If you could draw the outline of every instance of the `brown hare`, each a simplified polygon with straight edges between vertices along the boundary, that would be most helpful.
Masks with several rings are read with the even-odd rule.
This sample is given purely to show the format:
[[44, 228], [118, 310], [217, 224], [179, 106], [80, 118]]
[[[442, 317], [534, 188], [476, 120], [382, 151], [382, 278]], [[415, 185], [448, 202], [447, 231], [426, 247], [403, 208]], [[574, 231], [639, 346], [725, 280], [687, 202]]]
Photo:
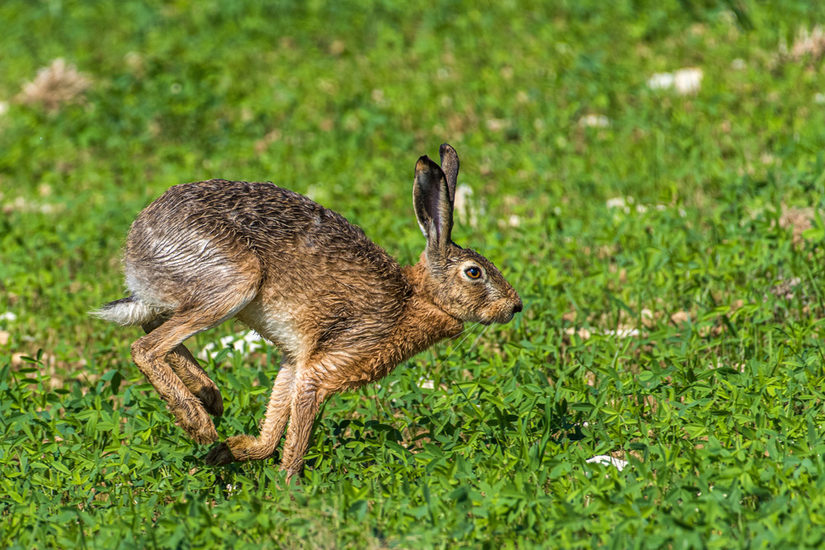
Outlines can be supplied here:
[[451, 145], [441, 145], [441, 167], [426, 156], [417, 159], [413, 188], [414, 211], [427, 242], [418, 264], [403, 267], [344, 217], [298, 194], [271, 184], [216, 180], [173, 186], [138, 215], [128, 234], [124, 259], [126, 284], [132, 296], [103, 305], [94, 315], [124, 325], [141, 325], [146, 333], [131, 345], [133, 360], [165, 401], [181, 427], [199, 444], [212, 443], [219, 438], [209, 414], [220, 416], [223, 411], [222, 397], [217, 387], [182, 343], [189, 337], [235, 317], [278, 346], [283, 358], [258, 436], [236, 435], [212, 448], [205, 459], [208, 464], [220, 464], [271, 457], [289, 420], [281, 466], [289, 479], [301, 470], [314, 419], [320, 404], [333, 393], [360, 386], [383, 377], [404, 360], [444, 338], [458, 336], [465, 322], [506, 323], [523, 308], [521, 298], [491, 262], [477, 253], [452, 243], [453, 203], [460, 160]]

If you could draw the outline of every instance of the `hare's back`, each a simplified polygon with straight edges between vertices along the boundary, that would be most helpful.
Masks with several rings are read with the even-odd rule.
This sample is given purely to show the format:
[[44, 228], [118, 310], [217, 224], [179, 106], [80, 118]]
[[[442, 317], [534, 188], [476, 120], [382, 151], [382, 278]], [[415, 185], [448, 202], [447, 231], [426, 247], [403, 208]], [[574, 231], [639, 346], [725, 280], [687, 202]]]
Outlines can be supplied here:
[[297, 193], [266, 183], [212, 180], [174, 186], [140, 213], [128, 235], [125, 257], [127, 284], [133, 292], [140, 294], [137, 287], [146, 287], [149, 280], [161, 278], [174, 287], [178, 280], [192, 286], [227, 277], [256, 275], [279, 289], [279, 293], [312, 299], [322, 293], [334, 300], [348, 302], [346, 292], [378, 290], [380, 294], [403, 293], [404, 282], [398, 264], [382, 249], [369, 240], [361, 229], [351, 224], [342, 216]]
[[271, 184], [214, 180], [174, 186], [143, 210], [132, 225], [127, 242], [127, 263], [132, 258], [170, 260], [177, 254], [188, 260], [197, 259], [225, 250], [235, 252], [239, 249], [256, 251], [276, 242], [284, 244], [291, 242], [305, 231], [322, 207], [304, 196]]

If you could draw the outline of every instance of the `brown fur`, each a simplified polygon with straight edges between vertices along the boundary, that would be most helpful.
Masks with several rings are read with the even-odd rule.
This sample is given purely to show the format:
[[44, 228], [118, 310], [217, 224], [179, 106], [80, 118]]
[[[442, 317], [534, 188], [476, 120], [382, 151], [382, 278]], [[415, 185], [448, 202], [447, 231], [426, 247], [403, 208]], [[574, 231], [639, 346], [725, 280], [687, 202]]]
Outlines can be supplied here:
[[123, 324], [141, 324], [147, 333], [132, 345], [133, 360], [169, 406], [179, 425], [198, 443], [212, 443], [218, 437], [208, 413], [219, 415], [224, 411], [219, 390], [182, 343], [187, 338], [235, 316], [282, 349], [283, 361], [257, 438], [245, 435], [231, 437], [211, 450], [205, 460], [214, 464], [271, 457], [289, 421], [281, 468], [291, 477], [301, 470], [314, 418], [320, 404], [332, 393], [357, 387], [385, 376], [399, 363], [440, 340], [461, 333], [464, 322], [507, 322], [522, 308], [520, 298], [491, 262], [472, 250], [460, 248], [451, 241], [452, 206], [459, 163], [454, 150], [445, 143], [440, 150], [446, 172], [425, 156], [417, 161], [413, 204], [428, 245], [417, 264], [404, 268], [343, 217], [298, 194], [269, 184], [214, 180], [174, 186], [137, 216], [128, 236], [125, 255], [126, 279], [133, 296], [107, 304], [96, 315]]

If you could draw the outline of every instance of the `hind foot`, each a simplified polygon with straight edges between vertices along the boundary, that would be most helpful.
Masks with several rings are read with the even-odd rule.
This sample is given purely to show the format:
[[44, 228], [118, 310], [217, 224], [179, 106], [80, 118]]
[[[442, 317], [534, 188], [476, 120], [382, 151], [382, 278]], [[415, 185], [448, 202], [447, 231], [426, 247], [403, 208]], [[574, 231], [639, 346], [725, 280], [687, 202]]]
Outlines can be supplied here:
[[169, 405], [170, 410], [176, 418], [176, 424], [187, 432], [188, 435], [196, 442], [200, 444], [207, 444], [212, 443], [219, 438], [211, 418], [204, 408], [200, 401], [196, 399], [181, 400]]
[[199, 399], [205, 410], [214, 417], [218, 417], [222, 416], [224, 409], [222, 397], [217, 387], [204, 386], [192, 393]]

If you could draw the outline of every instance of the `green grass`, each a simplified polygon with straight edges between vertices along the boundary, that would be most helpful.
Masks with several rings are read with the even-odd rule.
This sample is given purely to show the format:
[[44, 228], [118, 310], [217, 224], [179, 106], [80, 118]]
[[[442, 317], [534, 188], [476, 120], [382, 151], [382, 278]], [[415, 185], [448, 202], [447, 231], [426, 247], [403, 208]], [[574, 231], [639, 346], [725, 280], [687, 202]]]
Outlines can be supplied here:
[[[801, 30], [825, 23], [825, 8], [807, 2], [671, 1], [445, 2], [424, 7], [313, 2], [91, 2], [6, 0], [0, 4], [0, 101], [9, 108], [0, 116], [0, 316], [0, 353], [0, 546], [15, 548], [86, 547], [575, 547], [647, 548], [820, 547], [825, 543], [825, 321], [825, 223], [825, 64], [820, 54], [781, 55]], [[513, 323], [438, 344], [375, 385], [328, 400], [316, 424], [301, 485], [287, 487], [275, 460], [210, 469], [200, 461], [206, 451], [186, 438], [129, 358], [129, 346], [139, 332], [94, 321], [85, 312], [124, 294], [119, 256], [131, 219], [169, 185], [213, 177], [276, 181], [342, 213], [403, 262], [414, 262], [423, 245], [409, 200], [415, 158], [435, 154], [441, 141], [453, 143], [462, 159], [460, 181], [472, 187], [476, 223], [457, 226], [453, 237], [491, 258], [524, 297], [525, 311]], [[279, 363], [276, 348], [245, 354], [223, 351], [205, 365], [225, 397], [226, 415], [217, 423], [219, 434], [254, 433]], [[23, 85], [60, 56], [92, 80], [81, 100], [51, 110], [22, 100]], [[685, 67], [701, 67], [704, 78], [695, 95], [648, 88], [651, 75]], [[243, 328], [229, 323], [192, 341], [197, 349]], [[597, 454], [629, 461], [623, 470], [585, 462]], [[582, 126], [585, 115], [607, 116], [606, 127]]]

